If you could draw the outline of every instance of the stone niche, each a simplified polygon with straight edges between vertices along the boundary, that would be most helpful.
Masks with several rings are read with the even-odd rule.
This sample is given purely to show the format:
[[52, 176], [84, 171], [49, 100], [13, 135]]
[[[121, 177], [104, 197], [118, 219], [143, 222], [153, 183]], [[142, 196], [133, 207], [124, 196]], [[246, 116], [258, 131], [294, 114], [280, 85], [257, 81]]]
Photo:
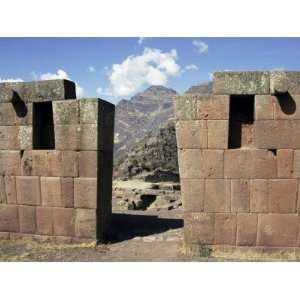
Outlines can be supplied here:
[[198, 249], [203, 246], [222, 247], [226, 246], [258, 249], [275, 247], [284, 248], [300, 246], [299, 233], [300, 194], [299, 189], [300, 167], [300, 72], [281, 71], [277, 72], [218, 72], [214, 74], [213, 95], [183, 95], [175, 98], [176, 128], [181, 186], [184, 209], [184, 238], [187, 249]]
[[0, 83], [0, 236], [5, 238], [32, 237], [43, 240], [66, 241], [97, 241], [105, 239], [109, 233], [111, 213], [112, 175], [114, 123], [114, 105], [100, 99], [76, 99], [75, 83], [65, 80], [52, 80], [46, 81], [11, 83]]

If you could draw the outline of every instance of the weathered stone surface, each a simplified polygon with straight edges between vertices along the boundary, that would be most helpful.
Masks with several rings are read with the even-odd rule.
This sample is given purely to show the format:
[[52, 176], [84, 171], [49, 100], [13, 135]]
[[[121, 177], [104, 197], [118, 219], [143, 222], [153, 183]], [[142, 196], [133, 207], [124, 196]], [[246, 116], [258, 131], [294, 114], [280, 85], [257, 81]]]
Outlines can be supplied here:
[[258, 217], [258, 246], [274, 246], [293, 247], [297, 245], [297, 241], [299, 222], [299, 216], [296, 214], [260, 214]]
[[234, 212], [249, 212], [250, 208], [250, 184], [249, 180], [241, 179], [234, 179], [232, 180], [231, 181], [231, 211]]
[[190, 148], [190, 149], [194, 148], [198, 149], [203, 148], [207, 148], [207, 121], [205, 120], [193, 120], [189, 121], [178, 121], [176, 124], [176, 132], [177, 142], [178, 148], [183, 148], [185, 149]]
[[15, 125], [16, 121], [16, 113], [12, 104], [10, 103], [1, 103], [1, 99], [0, 101], [0, 126], [10, 126]]
[[98, 122], [98, 108], [99, 100], [97, 99], [82, 99], [78, 102], [80, 102], [80, 123], [83, 124], [97, 124]]
[[293, 156], [294, 161], [293, 166], [293, 177], [299, 178], [300, 176], [300, 150], [295, 150], [294, 153], [294, 158]]
[[15, 151], [3, 150], [1, 151], [0, 152], [0, 175], [12, 175], [17, 176], [21, 174], [21, 170], [20, 165], [21, 167], [20, 151]]
[[257, 148], [266, 149], [287, 149], [285, 148], [295, 149], [300, 148], [300, 120], [259, 120], [255, 122], [255, 143]]
[[[16, 125], [32, 125], [33, 121], [33, 108], [32, 103], [28, 103], [18, 102], [17, 103], [13, 103], [13, 105], [15, 113], [15, 121]], [[0, 101], [1, 103], [1, 99]]]
[[19, 148], [22, 150], [28, 150], [32, 149], [33, 142], [32, 135], [33, 137], [32, 126], [19, 126], [18, 134], [18, 138]]
[[276, 157], [271, 151], [260, 149], [234, 149], [230, 150], [224, 150], [224, 178], [237, 178], [235, 179], [243, 178], [255, 178], [259, 179], [270, 178], [277, 178], [277, 172]]
[[16, 178], [13, 176], [6, 176], [4, 177], [5, 183], [6, 199], [8, 204], [16, 204], [17, 202], [16, 185]]
[[292, 178], [293, 176], [293, 163], [294, 151], [290, 149], [278, 149], [277, 152], [277, 173], [279, 178]]
[[223, 150], [208, 150], [188, 149], [184, 149], [178, 151], [179, 157], [179, 167], [181, 178], [214, 178], [223, 178]]
[[76, 209], [75, 222], [75, 237], [91, 238], [95, 239], [97, 235], [96, 228], [96, 221], [97, 217], [96, 210], [94, 209]]
[[75, 178], [74, 181], [74, 204], [76, 208], [97, 208], [97, 179], [95, 178]]
[[80, 151], [79, 156], [79, 177], [97, 177], [98, 163], [98, 151]]
[[269, 181], [269, 191], [268, 195], [269, 199], [269, 212], [274, 213], [295, 213], [296, 211], [297, 192], [298, 186], [298, 181], [295, 179], [274, 179]]
[[295, 120], [299, 120], [300, 118], [300, 96], [296, 95], [284, 94], [285, 95], [281, 95], [273, 96], [274, 114], [274, 119], [277, 120], [289, 120], [287, 119]]
[[238, 213], [240, 214], [237, 214], [237, 245], [240, 246], [255, 246], [256, 244], [257, 232], [257, 214]]
[[43, 235], [53, 235], [53, 208], [45, 207], [38, 207], [36, 208], [37, 228], [37, 233]]
[[40, 205], [41, 201], [40, 180], [40, 178], [36, 176], [17, 176], [16, 178], [17, 200], [18, 205], [19, 204], [26, 205]]
[[250, 181], [250, 211], [252, 212], [256, 212], [265, 213], [269, 211], [268, 192], [268, 180], [262, 179], [255, 179]]
[[97, 150], [98, 146], [98, 126], [95, 124], [83, 124], [85, 125], [81, 125], [80, 136], [80, 149], [83, 150]]
[[204, 208], [204, 180], [202, 179], [182, 179], [181, 182], [181, 193], [183, 206], [186, 212], [187, 211], [198, 212], [202, 212]]
[[54, 235], [61, 236], [74, 236], [75, 230], [75, 210], [72, 208], [53, 208], [53, 231]]
[[77, 100], [71, 100], [67, 101], [57, 101], [53, 102], [53, 114], [54, 124], [59, 125], [74, 125], [79, 124], [79, 101]]
[[255, 106], [254, 110], [255, 114], [255, 120], [270, 120], [274, 119], [274, 109], [273, 104], [274, 106], [274, 100], [272, 96], [268, 95], [255, 95]]
[[230, 212], [230, 180], [218, 179], [206, 179], [205, 182], [205, 188], [204, 211], [206, 212]]
[[270, 93], [273, 94], [280, 94], [288, 92], [288, 93], [293, 94], [300, 94], [300, 72], [296, 71], [271, 71], [270, 76]]
[[236, 229], [237, 223], [236, 218], [236, 214], [222, 213], [218, 214], [215, 214], [215, 244], [231, 245], [235, 245], [236, 243]]
[[79, 125], [55, 125], [55, 148], [58, 150], [79, 150], [80, 148], [80, 135], [81, 129]]
[[219, 95], [197, 95], [188, 94], [184, 95], [175, 97], [175, 116], [177, 120], [202, 120], [200, 119], [209, 120], [225, 120], [229, 119], [229, 96]]
[[245, 72], [214, 72], [213, 91], [214, 94], [229, 95], [236, 95], [245, 94], [250, 95], [257, 94], [255, 95], [264, 94], [269, 94], [270, 88], [270, 79], [269, 72], [255, 71], [249, 71]]
[[225, 120], [209, 120], [207, 121], [208, 133], [208, 148], [215, 149], [224, 149], [228, 148], [228, 133], [229, 121]]
[[0, 149], [3, 150], [15, 150], [19, 149], [18, 134], [19, 128], [16, 126], [0, 126]]
[[14, 205], [10, 205], [2, 204], [0, 206], [0, 221], [1, 219], [0, 226], [0, 231], [7, 232], [18, 232], [19, 230], [18, 210], [18, 207]]
[[25, 233], [30, 233], [34, 234], [36, 231], [36, 207], [32, 206], [24, 206], [20, 205], [18, 208], [20, 227], [20, 232]]
[[63, 177], [65, 178], [61, 178], [61, 190], [62, 202], [64, 205], [64, 207], [70, 208], [74, 207], [74, 180], [73, 178], [69, 178]]
[[45, 81], [23, 82], [8, 82], [0, 84], [0, 98], [2, 102], [19, 101], [27, 102], [42, 101], [50, 101], [54, 99], [59, 100], [76, 98], [76, 91], [75, 85], [73, 82], [66, 80], [47, 80]]
[[0, 203], [7, 203], [7, 200], [5, 188], [5, 181], [3, 176], [0, 176]]
[[194, 244], [209, 245], [214, 244], [214, 236], [215, 230], [214, 232], [215, 222], [215, 214], [201, 213], [194, 213], [185, 213], [184, 218], [184, 238], [186, 243], [190, 244]]

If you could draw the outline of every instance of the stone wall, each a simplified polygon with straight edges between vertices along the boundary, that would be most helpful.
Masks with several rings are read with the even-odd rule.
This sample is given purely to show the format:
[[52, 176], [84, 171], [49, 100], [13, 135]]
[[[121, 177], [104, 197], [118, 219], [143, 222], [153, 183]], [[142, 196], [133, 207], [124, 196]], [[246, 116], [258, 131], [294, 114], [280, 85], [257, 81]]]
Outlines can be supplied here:
[[49, 81], [22, 83], [0, 83], [0, 231], [2, 237], [11, 237], [28, 236], [42, 239], [72, 241], [87, 239], [92, 240], [105, 239], [108, 233], [111, 214], [111, 208], [114, 114], [114, 105], [99, 99], [76, 99], [75, 83], [65, 80], [53, 80]]
[[214, 94], [209, 96], [186, 95], [175, 97], [176, 129], [183, 205], [185, 210], [184, 225], [184, 234], [187, 247], [216, 245], [240, 247], [299, 247], [299, 230], [300, 196], [299, 189], [300, 167], [300, 72], [222, 72], [215, 73], [214, 86]]

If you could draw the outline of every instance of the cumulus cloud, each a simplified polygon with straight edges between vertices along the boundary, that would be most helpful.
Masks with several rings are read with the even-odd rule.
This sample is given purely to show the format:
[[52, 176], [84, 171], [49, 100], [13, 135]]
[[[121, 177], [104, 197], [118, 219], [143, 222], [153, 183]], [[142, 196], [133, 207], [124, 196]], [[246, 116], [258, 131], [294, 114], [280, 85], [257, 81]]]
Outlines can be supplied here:
[[95, 67], [93, 66], [89, 66], [88, 69], [89, 72], [95, 72]]
[[195, 64], [192, 64], [188, 65], [184, 68], [187, 70], [198, 70], [198, 66], [194, 65]]
[[168, 52], [163, 52], [159, 49], [145, 48], [141, 55], [129, 55], [124, 61], [119, 64], [113, 64], [109, 76], [111, 93], [115, 96], [128, 96], [135, 93], [146, 85], [166, 85], [169, 77], [180, 75], [180, 67], [177, 63], [178, 56], [177, 52], [174, 48]]
[[[39, 79], [42, 80], [49, 80], [60, 79], [64, 79], [71, 80], [67, 72], [61, 69], [58, 69], [56, 73], [47, 73], [41, 74]], [[76, 82], [75, 81], [76, 89], [76, 93], [79, 98], [83, 97], [84, 91], [84, 89]]]
[[193, 43], [193, 45], [196, 49], [199, 54], [203, 54], [208, 52], [208, 44], [200, 40], [193, 40], [192, 45]]
[[0, 82], [23, 82], [23, 79], [19, 78], [1, 78], [0, 76]]

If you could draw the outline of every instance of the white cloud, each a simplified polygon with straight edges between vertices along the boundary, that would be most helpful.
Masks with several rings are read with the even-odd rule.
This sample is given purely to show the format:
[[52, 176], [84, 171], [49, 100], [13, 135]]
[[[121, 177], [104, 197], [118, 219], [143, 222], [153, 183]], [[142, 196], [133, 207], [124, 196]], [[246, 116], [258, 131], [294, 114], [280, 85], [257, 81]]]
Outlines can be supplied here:
[[193, 43], [193, 45], [196, 49], [199, 54], [203, 54], [208, 52], [208, 44], [200, 40], [193, 40], [192, 45]]
[[186, 68], [184, 69], [189, 70], [198, 70], [199, 69], [198, 66], [194, 65], [195, 64], [191, 64], [184, 67]]
[[[60, 69], [58, 69], [56, 73], [45, 73], [41, 75], [39, 79], [42, 80], [49, 80], [60, 79], [64, 79], [71, 80], [68, 74], [64, 70]], [[76, 82], [75, 81], [76, 89], [76, 94], [78, 98], [79, 98], [83, 97], [84, 93], [84, 89]]]
[[105, 91], [102, 87], [98, 87], [96, 90], [96, 93], [100, 96], [112, 96], [112, 94], [109, 89], [105, 89]]
[[23, 79], [19, 78], [1, 78], [0, 76], [0, 82], [23, 82]]
[[145, 37], [139, 37], [138, 40], [138, 44], [141, 45], [142, 45], [143, 41], [144, 43]]
[[177, 63], [178, 56], [175, 49], [170, 50], [170, 52], [162, 52], [162, 50], [157, 49], [145, 48], [141, 55], [132, 55], [127, 57], [124, 61], [119, 64], [113, 64], [109, 76], [111, 93], [115, 96], [128, 96], [135, 93], [146, 85], [166, 85], [170, 76], [178, 76], [180, 73], [180, 67]]
[[95, 72], [96, 71], [94, 66], [89, 66], [88, 69], [89, 72]]
[[209, 79], [209, 80], [213, 81], [211, 80], [214, 80], [214, 73], [208, 73]]

